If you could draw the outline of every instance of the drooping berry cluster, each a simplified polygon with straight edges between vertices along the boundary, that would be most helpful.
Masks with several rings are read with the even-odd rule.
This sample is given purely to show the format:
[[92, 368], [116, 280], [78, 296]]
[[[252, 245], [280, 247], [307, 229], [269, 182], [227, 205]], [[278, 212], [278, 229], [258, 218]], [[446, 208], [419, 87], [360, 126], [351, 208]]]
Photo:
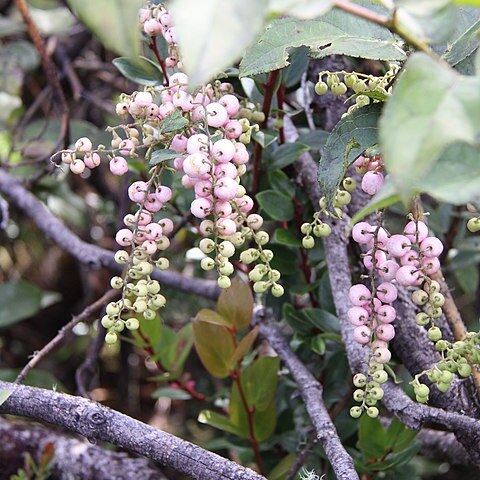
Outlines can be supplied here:
[[385, 180], [384, 173], [384, 169], [382, 157], [369, 149], [355, 160], [353, 164], [357, 173], [362, 175], [361, 188], [366, 194], [373, 196], [380, 190], [383, 185]]

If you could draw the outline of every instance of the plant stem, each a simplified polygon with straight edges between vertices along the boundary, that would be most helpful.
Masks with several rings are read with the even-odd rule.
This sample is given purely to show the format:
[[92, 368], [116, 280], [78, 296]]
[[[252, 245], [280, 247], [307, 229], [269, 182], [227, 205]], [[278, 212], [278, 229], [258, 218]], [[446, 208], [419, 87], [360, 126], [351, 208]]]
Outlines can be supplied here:
[[168, 85], [169, 81], [168, 73], [167, 70], [165, 62], [161, 56], [157, 45], [156, 37], [152, 37], [151, 42], [147, 45], [154, 54], [157, 60], [158, 61], [164, 77], [164, 85]]

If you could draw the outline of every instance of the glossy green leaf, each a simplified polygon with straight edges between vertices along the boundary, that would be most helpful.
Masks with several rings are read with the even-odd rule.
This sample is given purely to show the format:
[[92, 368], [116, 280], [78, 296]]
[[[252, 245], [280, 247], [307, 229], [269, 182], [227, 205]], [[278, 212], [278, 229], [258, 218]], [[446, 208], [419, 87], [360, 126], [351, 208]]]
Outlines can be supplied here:
[[236, 363], [242, 360], [245, 355], [249, 352], [258, 335], [259, 329], [258, 325], [256, 327], [249, 331], [242, 339], [238, 344], [232, 357], [231, 363], [234, 368]]
[[96, 0], [67, 0], [68, 4], [83, 23], [88, 27], [107, 49], [124, 56], [136, 58], [139, 50], [139, 38], [138, 13], [143, 4], [143, 0], [103, 0], [100, 2]]
[[153, 392], [152, 397], [155, 398], [159, 398], [164, 397], [169, 398], [173, 400], [187, 400], [191, 399], [191, 395], [183, 390], [169, 387], [164, 387], [157, 390]]
[[380, 146], [387, 170], [403, 200], [407, 200], [423, 182], [428, 182], [428, 177], [436, 172], [438, 159], [450, 144], [462, 142], [477, 149], [480, 136], [480, 79], [476, 77], [464, 77], [422, 53], [415, 53], [407, 62], [404, 73], [399, 78], [391, 98], [384, 108], [379, 125]]
[[397, 419], [393, 419], [392, 421], [386, 430], [385, 435], [386, 448], [398, 452], [403, 450], [409, 446], [418, 433], [417, 431], [410, 429], [404, 425]]
[[300, 315], [298, 311], [290, 303], [285, 303], [283, 309], [283, 316], [292, 329], [297, 332], [303, 335], [309, 335], [313, 329], [311, 323], [307, 319]]
[[269, 170], [268, 175], [269, 183], [272, 190], [275, 190], [289, 197], [293, 197], [295, 193], [295, 186], [293, 181], [287, 174], [280, 170]]
[[209, 410], [204, 410], [199, 413], [198, 420], [201, 424], [206, 424], [229, 433], [239, 436], [243, 436], [241, 430], [230, 422], [229, 418], [225, 416]]
[[160, 128], [160, 133], [171, 133], [176, 132], [181, 130], [188, 124], [188, 120], [183, 116], [180, 110], [176, 109], [161, 123]]
[[358, 439], [357, 446], [360, 450], [366, 454], [368, 458], [375, 459], [381, 458], [386, 454], [385, 437], [385, 431], [378, 418], [372, 418], [367, 415], [362, 415], [359, 421]]
[[288, 65], [289, 52], [292, 48], [306, 46], [310, 48], [310, 55], [316, 58], [322, 58], [328, 55], [341, 54], [356, 57], [390, 61], [406, 59], [405, 52], [399, 47], [395, 38], [387, 29], [339, 10], [332, 10], [317, 20], [296, 20], [290, 18], [275, 20], [269, 25], [256, 44], [247, 51], [240, 64], [240, 77], [251, 76], [283, 68]]
[[0, 389], [0, 406], [10, 397], [13, 392], [8, 390], [2, 389]]
[[290, 453], [282, 459], [268, 475], [268, 480], [284, 480], [290, 469], [294, 464], [298, 454]]
[[340, 326], [338, 318], [326, 311], [318, 308], [305, 308], [298, 313], [314, 326], [319, 329], [323, 332], [332, 333], [340, 333]]
[[[154, 360], [160, 361], [166, 370], [170, 371], [177, 355], [177, 343], [178, 341], [176, 332], [163, 324], [160, 330], [160, 334], [156, 342], [150, 341], [155, 354], [151, 357]], [[157, 320], [153, 320], [154, 323]], [[147, 323], [146, 321], [141, 323]]]
[[356, 110], [351, 114], [340, 120], [330, 134], [324, 146], [319, 164], [319, 180], [322, 190], [323, 195], [326, 196], [328, 205], [331, 205], [334, 197], [348, 168], [354, 160], [368, 148], [377, 143], [378, 123], [380, 116], [382, 106], [379, 104], [373, 104]]
[[295, 162], [301, 154], [306, 152], [310, 149], [308, 146], [297, 142], [293, 143], [289, 143], [281, 145], [271, 154], [271, 158], [269, 162], [269, 168], [276, 170], [280, 170]]
[[288, 229], [279, 228], [274, 231], [274, 241], [277, 243], [289, 246], [297, 247], [301, 247], [302, 243], [298, 237], [292, 230]]
[[113, 64], [120, 72], [123, 76], [132, 81], [141, 85], [146, 85], [151, 86], [161, 84], [163, 80], [163, 76], [159, 67], [149, 60], [144, 57], [132, 58], [124, 57], [120, 57], [113, 60]]
[[179, 157], [179, 153], [173, 150], [165, 149], [158, 149], [160, 150], [156, 150], [152, 153], [151, 158], [149, 162], [149, 166], [152, 167], [161, 163], [165, 161], [172, 160], [176, 159], [175, 158]]
[[193, 321], [194, 342], [197, 353], [205, 368], [215, 377], [220, 378], [224, 378], [229, 375], [231, 366], [231, 361], [235, 348], [232, 336], [226, 327], [202, 321], [197, 318]]
[[34, 315], [40, 310], [42, 294], [41, 290], [33, 284], [22, 281], [15, 283], [5, 283], [0, 286], [0, 328], [4, 328], [26, 319]]
[[256, 198], [258, 203], [264, 212], [265, 211], [273, 220], [282, 221], [287, 221], [292, 219], [294, 215], [294, 207], [291, 198], [279, 192], [272, 190], [266, 190], [257, 194]]
[[181, 374], [185, 363], [190, 353], [193, 346], [193, 331], [192, 324], [188, 323], [177, 332], [176, 343], [176, 353], [170, 368], [172, 373], [171, 378], [175, 377], [176, 378]]
[[242, 329], [249, 325], [252, 317], [253, 309], [253, 296], [249, 285], [238, 278], [233, 278], [231, 287], [222, 291], [217, 302], [217, 310], [219, 314], [238, 330]]
[[[60, 392], [67, 392], [66, 387], [50, 372], [43, 370], [36, 369], [30, 371], [25, 379], [22, 383], [26, 385], [48, 389], [53, 389]], [[14, 382], [20, 372], [20, 369], [0, 369], [0, 380], [6, 382]]]
[[266, 13], [267, 0], [230, 0], [226, 2], [222, 0], [177, 0], [171, 4], [171, 12], [173, 16], [186, 73], [189, 75], [190, 82], [194, 86], [206, 83], [224, 69], [234, 64], [261, 31]]
[[229, 317], [222, 315], [213, 310], [209, 309], [201, 309], [197, 314], [197, 320], [204, 322], [210, 323], [216, 325], [230, 327], [234, 324]]

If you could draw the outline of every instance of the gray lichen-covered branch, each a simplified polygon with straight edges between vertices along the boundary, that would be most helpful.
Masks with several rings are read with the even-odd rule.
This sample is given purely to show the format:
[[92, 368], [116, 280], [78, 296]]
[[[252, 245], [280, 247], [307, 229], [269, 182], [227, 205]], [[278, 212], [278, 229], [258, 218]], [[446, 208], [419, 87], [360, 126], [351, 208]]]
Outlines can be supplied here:
[[0, 390], [10, 391], [11, 395], [0, 407], [0, 414], [9, 414], [30, 418], [68, 429], [92, 441], [104, 441], [150, 459], [162, 465], [173, 469], [194, 479], [203, 480], [265, 480], [264, 477], [251, 470], [188, 442], [97, 403], [81, 398], [38, 388], [24, 386], [0, 381]]

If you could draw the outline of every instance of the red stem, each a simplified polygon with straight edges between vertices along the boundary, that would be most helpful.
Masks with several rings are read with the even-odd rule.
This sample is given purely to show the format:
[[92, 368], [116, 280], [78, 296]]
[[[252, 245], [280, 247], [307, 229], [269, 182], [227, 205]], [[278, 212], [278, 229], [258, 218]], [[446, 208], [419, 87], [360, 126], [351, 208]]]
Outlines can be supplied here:
[[[284, 114], [283, 112], [283, 108], [285, 93], [285, 86], [283, 82], [281, 82], [277, 92], [277, 100], [279, 112], [279, 119], [283, 119]], [[282, 121], [282, 125], [279, 129], [279, 143], [284, 145], [285, 141], [285, 135], [284, 131], [283, 122]]]
[[[269, 73], [267, 81], [264, 85], [265, 90], [262, 110], [265, 116], [264, 120], [260, 125], [261, 130], [266, 128], [273, 98], [276, 81], [279, 74], [279, 70], [276, 70]], [[260, 178], [262, 153], [262, 146], [257, 142], [255, 146], [253, 164], [253, 174], [252, 185], [250, 195], [253, 199], [258, 190]]]
[[159, 51], [158, 49], [156, 37], [152, 37], [151, 41], [148, 46], [151, 49], [154, 54], [157, 60], [158, 61], [164, 77], [164, 85], [168, 85], [169, 81], [168, 73], [166, 67], [165, 62], [161, 56]]

